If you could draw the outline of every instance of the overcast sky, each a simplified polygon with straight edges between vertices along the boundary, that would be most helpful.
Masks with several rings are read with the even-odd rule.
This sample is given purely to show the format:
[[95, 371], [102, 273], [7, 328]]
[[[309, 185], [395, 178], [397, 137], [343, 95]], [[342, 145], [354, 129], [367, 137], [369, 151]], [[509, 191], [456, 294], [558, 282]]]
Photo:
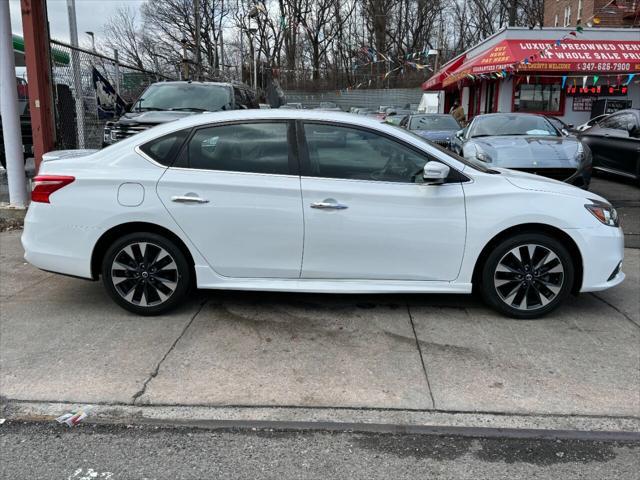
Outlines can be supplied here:
[[[83, 32], [92, 30], [95, 34], [97, 42], [103, 35], [103, 27], [106, 20], [115, 12], [118, 7], [128, 5], [137, 10], [145, 0], [76, 0], [76, 11], [78, 35], [81, 45], [88, 45], [88, 36]], [[51, 37], [65, 42], [69, 42], [69, 30], [67, 6], [67, 0], [47, 0], [49, 24]], [[22, 35], [22, 26], [20, 6], [20, 0], [10, 0], [12, 32]]]

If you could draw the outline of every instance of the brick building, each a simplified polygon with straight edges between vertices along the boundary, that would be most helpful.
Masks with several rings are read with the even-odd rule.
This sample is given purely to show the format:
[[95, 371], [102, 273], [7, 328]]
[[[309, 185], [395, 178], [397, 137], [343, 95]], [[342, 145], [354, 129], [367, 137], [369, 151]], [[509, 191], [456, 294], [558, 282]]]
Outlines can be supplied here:
[[640, 27], [640, 0], [544, 0], [544, 27], [565, 27], [577, 25], [579, 19], [584, 26], [603, 27]]

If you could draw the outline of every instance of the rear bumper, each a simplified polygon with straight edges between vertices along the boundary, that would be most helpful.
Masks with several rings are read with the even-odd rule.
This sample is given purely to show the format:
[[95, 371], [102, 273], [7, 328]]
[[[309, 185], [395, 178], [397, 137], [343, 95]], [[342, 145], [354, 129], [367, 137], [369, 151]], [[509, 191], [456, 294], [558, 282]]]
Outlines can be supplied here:
[[26, 261], [40, 269], [52, 272], [84, 278], [91, 278], [91, 250], [87, 247], [95, 243], [94, 237], [100, 236], [98, 230], [70, 226], [67, 222], [55, 217], [59, 214], [47, 204], [32, 203], [25, 218], [24, 229], [21, 240], [25, 252], [24, 257]]
[[620, 265], [624, 257], [624, 238], [622, 229], [602, 225], [591, 228], [579, 229], [568, 229], [564, 230], [576, 243], [582, 255], [583, 273], [583, 278], [580, 292], [591, 292], [604, 290], [616, 286], [624, 280], [625, 276]]

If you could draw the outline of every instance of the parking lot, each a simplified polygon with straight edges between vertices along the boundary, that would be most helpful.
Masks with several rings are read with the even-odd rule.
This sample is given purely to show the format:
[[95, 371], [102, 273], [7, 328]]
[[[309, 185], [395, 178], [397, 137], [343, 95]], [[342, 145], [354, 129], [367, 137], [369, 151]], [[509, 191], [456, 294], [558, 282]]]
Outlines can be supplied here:
[[0, 387], [6, 406], [39, 405], [53, 414], [57, 404], [96, 404], [116, 408], [147, 407], [217, 407], [250, 409], [329, 409], [371, 413], [378, 421], [403, 423], [402, 413], [438, 412], [458, 415], [473, 414], [605, 419], [606, 429], [637, 429], [640, 410], [640, 310], [638, 293], [640, 286], [640, 250], [627, 248], [624, 268], [628, 277], [622, 285], [603, 293], [581, 295], [541, 321], [516, 321], [501, 317], [470, 296], [436, 295], [326, 295], [199, 291], [182, 309], [163, 317], [138, 317], [123, 311], [109, 300], [100, 283], [58, 276], [37, 270], [23, 261], [18, 231], [0, 233], [0, 290], [1, 294]]

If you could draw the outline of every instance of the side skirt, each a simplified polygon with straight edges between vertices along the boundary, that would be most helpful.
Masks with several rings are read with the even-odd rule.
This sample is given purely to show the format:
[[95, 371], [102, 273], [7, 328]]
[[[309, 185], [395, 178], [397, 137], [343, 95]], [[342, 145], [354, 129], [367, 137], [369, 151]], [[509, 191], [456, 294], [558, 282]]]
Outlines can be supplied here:
[[364, 280], [338, 279], [334, 280], [314, 279], [285, 279], [259, 278], [233, 279], [220, 277], [214, 274], [209, 267], [202, 266], [196, 266], [197, 287], [203, 289], [217, 289], [240, 290], [301, 292], [320, 293], [342, 293], [346, 294], [365, 293], [452, 293], [467, 294], [472, 292], [472, 283], [466, 283], [432, 281]]

